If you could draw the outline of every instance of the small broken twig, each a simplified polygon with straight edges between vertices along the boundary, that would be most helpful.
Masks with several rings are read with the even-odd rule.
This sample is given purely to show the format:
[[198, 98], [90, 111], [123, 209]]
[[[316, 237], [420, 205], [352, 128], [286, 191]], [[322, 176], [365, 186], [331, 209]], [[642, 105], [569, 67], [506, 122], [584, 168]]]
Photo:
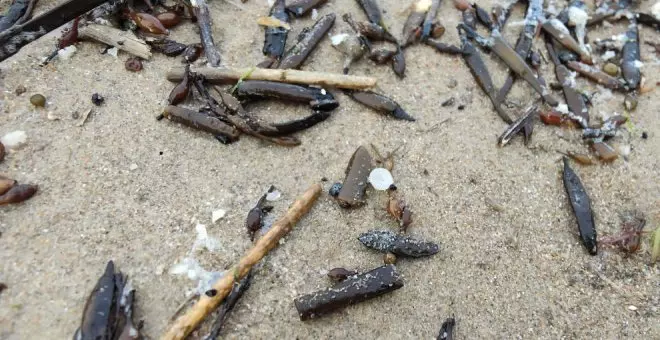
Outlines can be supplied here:
[[106, 25], [90, 24], [79, 28], [79, 37], [94, 40], [112, 46], [143, 59], [150, 59], [152, 54], [150, 46], [130, 32], [120, 30]]
[[[294, 84], [317, 85], [349, 89], [363, 89], [375, 87], [377, 80], [372, 77], [346, 75], [331, 73], [295, 70], [289, 69], [269, 69], [255, 68], [250, 74], [251, 68], [237, 69], [224, 69], [204, 67], [191, 70], [204, 77], [206, 81], [217, 84], [226, 83], [232, 83], [242, 78], [245, 80], [267, 80]], [[180, 82], [186, 70], [182, 67], [178, 67], [170, 70], [167, 74], [167, 80], [174, 82]]]
[[278, 245], [281, 238], [290, 232], [296, 223], [309, 211], [320, 195], [322, 188], [320, 184], [312, 184], [302, 196], [297, 199], [282, 218], [274, 223], [272, 227], [241, 259], [237, 264], [228, 270], [228, 274], [216, 282], [212, 288], [216, 290], [216, 294], [211, 297], [203, 294], [195, 305], [185, 314], [178, 318], [165, 334], [160, 339], [165, 340], [183, 339], [195, 329], [230, 293], [234, 284], [247, 275], [251, 268], [261, 260], [267, 253]]

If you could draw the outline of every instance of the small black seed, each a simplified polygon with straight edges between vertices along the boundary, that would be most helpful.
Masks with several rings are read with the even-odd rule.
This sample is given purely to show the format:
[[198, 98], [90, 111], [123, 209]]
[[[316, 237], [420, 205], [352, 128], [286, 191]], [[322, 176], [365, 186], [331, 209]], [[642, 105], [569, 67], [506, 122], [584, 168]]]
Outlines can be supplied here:
[[328, 178], [326, 177], [322, 177], [321, 180], [323, 182], [327, 182], [328, 180]]
[[465, 105], [462, 104], [458, 106], [457, 109], [460, 110], [464, 110], [465, 109]]
[[205, 295], [207, 295], [209, 297], [213, 297], [217, 294], [217, 290], [216, 289], [212, 289], [207, 291], [206, 290]]
[[161, 151], [160, 150], [159, 155], [163, 155], [163, 151]]
[[388, 190], [395, 191], [397, 190], [397, 188], [395, 184], [391, 184], [388, 189]]
[[342, 183], [337, 182], [336, 184], [335, 182], [329, 190], [329, 195], [333, 197], [337, 197], [342, 188]]
[[641, 135], [642, 139], [647, 139], [648, 137], [647, 131], [646, 133], [645, 131], [641, 133], [643, 134]]
[[94, 105], [99, 106], [104, 102], [104, 97], [97, 93], [94, 93], [91, 98], [92, 101]]

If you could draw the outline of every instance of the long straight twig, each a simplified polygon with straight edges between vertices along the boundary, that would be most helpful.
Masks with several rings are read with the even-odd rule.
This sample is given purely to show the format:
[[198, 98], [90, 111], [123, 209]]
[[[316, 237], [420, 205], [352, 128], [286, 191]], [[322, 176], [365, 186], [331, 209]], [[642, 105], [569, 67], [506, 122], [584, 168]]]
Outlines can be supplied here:
[[290, 232], [296, 223], [309, 211], [320, 195], [322, 188], [320, 184], [313, 184], [293, 204], [282, 218], [274, 223], [272, 227], [244, 256], [236, 265], [229, 269], [227, 274], [215, 283], [212, 288], [216, 290], [216, 294], [211, 297], [203, 294], [195, 305], [185, 314], [178, 318], [169, 329], [160, 339], [164, 340], [172, 340], [183, 339], [195, 329], [230, 293], [235, 283], [247, 275], [251, 268], [256, 264], [271, 250], [279, 244], [280, 239]]
[[201, 41], [204, 47], [205, 54], [210, 65], [216, 67], [220, 65], [221, 59], [220, 54], [215, 45], [212, 34], [211, 23], [211, 18], [206, 0], [191, 0], [198, 23], [200, 30]]

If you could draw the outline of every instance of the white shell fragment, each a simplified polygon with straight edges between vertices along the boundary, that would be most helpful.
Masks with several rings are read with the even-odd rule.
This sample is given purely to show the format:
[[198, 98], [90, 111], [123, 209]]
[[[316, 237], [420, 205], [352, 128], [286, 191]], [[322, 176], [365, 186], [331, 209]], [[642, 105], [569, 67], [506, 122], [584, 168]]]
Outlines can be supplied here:
[[374, 189], [383, 191], [389, 189], [394, 182], [391, 172], [384, 168], [375, 168], [370, 172], [368, 179], [369, 183], [374, 187]]
[[193, 250], [203, 247], [212, 252], [213, 252], [221, 248], [220, 243], [218, 240], [208, 235], [208, 233], [205, 225], [197, 224], [195, 228], [197, 233], [197, 237], [193, 246]]
[[227, 211], [223, 209], [217, 209], [212, 212], [212, 222], [214, 223], [221, 219], [226, 215]]
[[76, 46], [75, 45], [71, 45], [57, 51], [60, 60], [68, 60], [74, 55], [77, 50]]
[[274, 191], [267, 193], [266, 198], [267, 201], [276, 201], [280, 199], [281, 197], [282, 196], [280, 191], [278, 190], [274, 190]]
[[111, 47], [113, 48], [108, 49], [106, 53], [109, 55], [113, 56], [113, 57], [117, 58], [118, 54], [118, 49], [115, 47]]
[[14, 131], [7, 134], [3, 136], [0, 140], [5, 147], [9, 149], [16, 149], [24, 145], [27, 140], [27, 136], [25, 132], [18, 130], [19, 131]]

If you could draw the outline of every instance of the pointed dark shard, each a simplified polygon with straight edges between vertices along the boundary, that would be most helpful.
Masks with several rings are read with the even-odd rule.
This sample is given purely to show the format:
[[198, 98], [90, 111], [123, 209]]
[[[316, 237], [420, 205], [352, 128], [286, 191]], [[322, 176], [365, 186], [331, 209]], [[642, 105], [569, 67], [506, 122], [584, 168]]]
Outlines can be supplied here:
[[382, 14], [377, 2], [377, 0], [356, 0], [359, 5], [361, 6], [367, 17], [370, 22], [377, 25], [383, 26]]
[[[532, 48], [534, 38], [538, 30], [539, 25], [539, 21], [543, 14], [543, 0], [533, 0], [528, 2], [527, 12], [525, 18], [525, 23], [516, 43], [515, 48], [515, 52], [522, 58], [526, 60]], [[514, 83], [517, 75], [514, 71], [510, 71], [508, 76], [500, 90], [497, 97], [497, 101], [500, 105], [504, 102]]]
[[591, 255], [597, 255], [597, 236], [593, 214], [591, 208], [589, 197], [580, 179], [570, 166], [568, 158], [564, 157], [563, 160], [564, 165], [563, 174], [563, 180], [566, 192], [569, 198], [578, 226], [579, 233], [583, 244]]
[[627, 84], [629, 90], [635, 90], [639, 87], [641, 79], [641, 74], [639, 66], [640, 60], [640, 55], [639, 34], [636, 20], [631, 20], [628, 29], [625, 34], [626, 40], [622, 50], [622, 55], [621, 68], [623, 77]]
[[326, 111], [330, 111], [338, 107], [339, 104], [331, 93], [319, 88], [292, 84], [269, 81], [248, 80], [240, 82], [236, 88], [236, 92], [239, 97], [248, 98], [271, 98], [295, 102], [308, 103], [313, 110]]
[[[283, 27], [265, 27], [265, 39], [264, 43], [263, 54], [272, 59], [279, 60], [282, 56], [284, 52], [288, 33], [287, 29]], [[287, 23], [289, 22], [289, 17], [285, 9], [285, 0], [276, 0], [270, 10], [269, 16], [282, 22]]]
[[305, 15], [313, 9], [318, 7], [324, 4], [328, 0], [294, 0], [292, 1], [287, 1], [286, 10], [290, 13], [297, 17], [301, 17]]
[[404, 78], [405, 74], [406, 63], [405, 62], [405, 55], [403, 50], [401, 47], [397, 47], [397, 52], [393, 55], [392, 60], [392, 68], [396, 75], [400, 78]]
[[488, 12], [481, 7], [475, 2], [473, 5], [478, 21], [479, 22], [483, 25], [489, 30], [491, 30], [495, 27], [493, 22]]
[[400, 120], [415, 121], [415, 119], [404, 111], [400, 106], [400, 105], [393, 100], [385, 96], [369, 91], [345, 91], [346, 94], [356, 101], [377, 111], [382, 112], [395, 118]]
[[190, 72], [190, 65], [188, 64], [185, 68], [184, 75], [180, 83], [175, 86], [170, 93], [168, 97], [168, 103], [171, 105], [177, 105], [183, 102], [189, 96], [190, 92], [191, 84], [191, 80], [192, 76]]
[[660, 20], [658, 20], [655, 16], [644, 13], [637, 13], [636, 16], [636, 20], [638, 23], [654, 29], [658, 32], [660, 29]]
[[[398, 45], [396, 38], [390, 34], [387, 30], [380, 25], [369, 22], [357, 22], [353, 20], [350, 13], [345, 13], [342, 18], [355, 32], [373, 41], [388, 41]], [[369, 47], [370, 44], [364, 43]]]
[[434, 243], [415, 239], [409, 236], [398, 234], [388, 230], [371, 230], [359, 236], [358, 240], [367, 247], [382, 252], [389, 252], [399, 256], [417, 258], [431, 256], [439, 252], [439, 246]]
[[447, 318], [443, 323], [441, 327], [440, 331], [438, 335], [437, 340], [453, 340], [454, 338], [454, 334], [453, 336], [455, 325], [455, 320], [452, 316], [452, 318]]
[[[513, 137], [525, 128], [525, 126], [532, 124], [534, 118], [538, 113], [538, 107], [535, 105], [533, 105], [527, 109], [524, 114], [517, 118], [502, 134], [498, 139], [498, 145], [503, 146], [507, 144]], [[529, 127], [526, 129], [530, 129]]]
[[551, 42], [547, 42], [546, 45], [551, 61], [555, 66], [555, 72], [557, 80], [561, 86], [569, 110], [575, 115], [582, 118], [579, 122], [582, 127], [588, 126], [589, 120], [588, 108], [581, 94], [576, 91], [574, 80], [568, 68], [564, 65], [560, 61]]
[[411, 45], [421, 37], [422, 31], [421, 26], [425, 19], [429, 10], [433, 5], [432, 1], [426, 0], [416, 0], [412, 7], [412, 10], [404, 25], [402, 34], [401, 47], [404, 48]]
[[592, 56], [586, 49], [582, 48], [578, 42], [572, 37], [569, 30], [562, 22], [557, 19], [550, 19], [543, 23], [542, 27], [546, 33], [547, 33], [567, 48], [573, 51], [579, 55], [582, 62], [588, 64], [593, 64]]
[[337, 16], [333, 13], [321, 17], [312, 27], [302, 31], [297, 38], [297, 43], [285, 53], [278, 67], [280, 69], [296, 69], [300, 67], [319, 42], [326, 34], [333, 25], [336, 17]]
[[397, 273], [395, 265], [384, 265], [368, 272], [353, 276], [329, 288], [298, 297], [294, 301], [297, 310], [302, 321], [306, 321], [348, 306], [374, 298], [401, 288], [404, 284], [401, 274]]
[[473, 30], [476, 30], [477, 19], [476, 12], [473, 8], [470, 8], [462, 12], [462, 23]]
[[425, 44], [432, 47], [437, 51], [443, 53], [455, 55], [459, 55], [465, 53], [462, 51], [464, 50], [459, 47], [453, 45], [445, 44], [433, 39], [427, 39], [426, 41], [425, 39]]
[[478, 84], [489, 98], [493, 104], [494, 108], [499, 116], [507, 123], [511, 124], [513, 121], [498, 103], [496, 98], [497, 92], [493, 84], [492, 79], [484, 62], [479, 52], [473, 44], [463, 37], [463, 52], [464, 50], [463, 58]]
[[361, 206], [365, 204], [365, 195], [368, 184], [368, 177], [373, 167], [372, 157], [364, 146], [360, 146], [354, 153], [349, 161], [346, 171], [346, 176], [338, 195], [336, 198], [340, 206], [344, 208], [353, 208]]
[[511, 14], [511, 8], [519, 1], [507, 1], [504, 5], [500, 4], [494, 4], [492, 11], [492, 14], [494, 18], [494, 25], [493, 29], [496, 29], [502, 31]]

